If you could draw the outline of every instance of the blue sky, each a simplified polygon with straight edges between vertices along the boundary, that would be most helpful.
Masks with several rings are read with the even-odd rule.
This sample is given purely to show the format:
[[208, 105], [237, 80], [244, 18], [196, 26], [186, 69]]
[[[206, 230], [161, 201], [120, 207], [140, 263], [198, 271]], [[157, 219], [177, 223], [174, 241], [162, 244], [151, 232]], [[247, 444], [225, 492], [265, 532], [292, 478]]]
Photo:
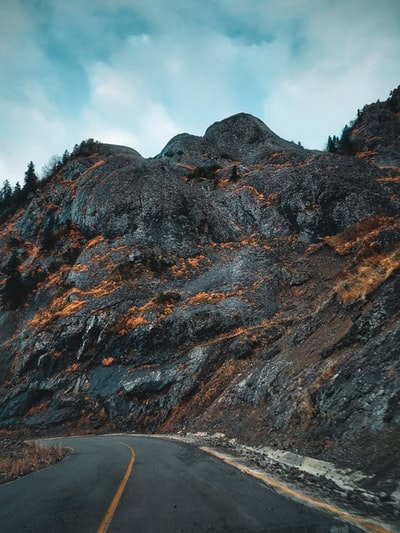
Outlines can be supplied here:
[[174, 134], [185, 132], [201, 135], [214, 122], [241, 111], [256, 115], [282, 138], [301, 142], [305, 147], [323, 149], [329, 134], [338, 134], [364, 104], [387, 99], [390, 90], [400, 85], [400, 2], [395, 0], [73, 0], [0, 0], [0, 181], [22, 182], [28, 161], [34, 161], [38, 173], [53, 155], [61, 155], [85, 138], [131, 146], [146, 157], [156, 155]]

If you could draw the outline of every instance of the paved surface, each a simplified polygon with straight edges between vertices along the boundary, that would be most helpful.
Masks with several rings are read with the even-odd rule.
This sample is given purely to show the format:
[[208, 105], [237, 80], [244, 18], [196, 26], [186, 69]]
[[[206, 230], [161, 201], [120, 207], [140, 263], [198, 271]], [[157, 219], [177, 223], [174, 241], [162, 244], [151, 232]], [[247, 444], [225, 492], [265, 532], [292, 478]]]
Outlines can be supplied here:
[[0, 487], [0, 532], [83, 533], [127, 532], [140, 533], [189, 533], [206, 532], [223, 533], [353, 533], [361, 531], [329, 515], [286, 498], [255, 479], [190, 445], [157, 438], [113, 435], [58, 439], [74, 450], [68, 458], [56, 465]]

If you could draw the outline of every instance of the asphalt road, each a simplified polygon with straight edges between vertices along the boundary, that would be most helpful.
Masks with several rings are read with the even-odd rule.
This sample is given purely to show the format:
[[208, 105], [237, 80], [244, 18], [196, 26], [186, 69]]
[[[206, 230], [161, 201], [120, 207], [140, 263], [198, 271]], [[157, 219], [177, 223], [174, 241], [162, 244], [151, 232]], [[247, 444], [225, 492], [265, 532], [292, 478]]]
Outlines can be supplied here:
[[361, 530], [325, 513], [283, 496], [263, 483], [191, 445], [148, 437], [114, 435], [66, 438], [58, 440], [74, 450], [63, 462], [0, 487], [0, 532], [83, 533], [127, 532], [138, 533], [191, 533], [206, 532], [223, 533], [355, 533]]

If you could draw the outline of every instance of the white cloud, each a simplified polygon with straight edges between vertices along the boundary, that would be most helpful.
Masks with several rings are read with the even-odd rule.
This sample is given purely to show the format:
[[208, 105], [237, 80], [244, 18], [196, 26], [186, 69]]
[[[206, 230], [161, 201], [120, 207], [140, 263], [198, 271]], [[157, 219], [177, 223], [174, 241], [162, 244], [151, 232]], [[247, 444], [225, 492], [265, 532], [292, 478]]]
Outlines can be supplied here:
[[13, 102], [3, 102], [0, 106], [0, 115], [7, 117], [8, 129], [2, 136], [0, 148], [0, 166], [1, 172], [0, 181], [7, 179], [14, 184], [18, 181], [22, 183], [27, 166], [31, 159], [35, 163], [36, 171], [40, 173], [42, 167], [54, 153], [62, 154], [67, 138], [65, 121], [54, 114], [45, 111], [46, 105], [42, 107], [26, 103], [17, 105]]
[[87, 107], [82, 115], [83, 129], [87, 137], [94, 137], [104, 142], [130, 145], [147, 157], [156, 155], [157, 147], [159, 152], [168, 139], [180, 129], [169, 115], [162, 103], [155, 100], [147, 92], [146, 87], [139, 76], [135, 82], [135, 75], [128, 69], [117, 70], [107, 65], [98, 63], [90, 70], [91, 97]]
[[394, 0], [338, 0], [334, 3], [315, 0], [185, 0], [167, 3], [163, 0], [98, 0], [92, 3], [75, 0], [2, 0], [2, 10], [8, 14], [0, 18], [0, 66], [3, 83], [0, 87], [0, 179], [22, 180], [28, 162], [32, 159], [38, 170], [55, 153], [60, 154], [85, 138], [130, 145], [147, 157], [157, 154], [174, 134], [184, 131], [200, 135], [212, 123], [242, 110], [258, 116], [279, 135], [320, 149], [329, 134], [337, 134], [365, 103], [387, 98], [389, 91], [398, 84], [398, 58], [400, 54], [400, 3]]
[[398, 71], [395, 67], [400, 53], [399, 25], [400, 15], [400, 4], [382, 1], [397, 11], [399, 18], [393, 18], [394, 13], [385, 10], [382, 4], [355, 1], [351, 2], [326, 3], [326, 8], [316, 11], [309, 25], [309, 49], [319, 47], [311, 54], [311, 60], [303, 56], [303, 63], [300, 68], [293, 59], [289, 59], [285, 71], [274, 79], [274, 88], [264, 100], [264, 114], [262, 118], [280, 135], [291, 140], [300, 140], [306, 147], [323, 149], [328, 135], [340, 134], [345, 124], [355, 117], [357, 109], [378, 99], [386, 99], [391, 89], [399, 84]]

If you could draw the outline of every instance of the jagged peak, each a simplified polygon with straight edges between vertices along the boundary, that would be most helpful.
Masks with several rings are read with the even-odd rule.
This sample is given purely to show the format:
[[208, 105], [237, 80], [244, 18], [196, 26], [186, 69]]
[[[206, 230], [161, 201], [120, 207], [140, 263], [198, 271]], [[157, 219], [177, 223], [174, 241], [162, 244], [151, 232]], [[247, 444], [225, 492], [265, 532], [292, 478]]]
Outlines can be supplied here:
[[241, 112], [214, 123], [206, 129], [204, 136], [198, 136], [187, 133], [181, 133], [172, 138], [157, 157], [181, 158], [187, 155], [198, 155], [206, 152], [217, 156], [234, 160], [238, 159], [249, 162], [277, 151], [288, 150], [298, 150], [302, 148], [294, 143], [284, 140], [271, 130], [262, 120], [248, 113]]
[[205, 131], [204, 139], [213, 140], [228, 132], [237, 136], [240, 136], [243, 141], [249, 143], [264, 141], [272, 137], [280, 139], [274, 132], [267, 127], [265, 123], [256, 117], [247, 113], [241, 112], [214, 123]]
[[172, 138], [163, 149], [160, 154], [155, 157], [169, 157], [180, 156], [180, 155], [193, 153], [196, 154], [201, 153], [202, 149], [202, 137], [194, 135], [187, 133], [180, 133]]
[[250, 114], [241, 112], [221, 121], [216, 122], [207, 129], [204, 136], [204, 140], [208, 143], [214, 145], [219, 153], [224, 153], [233, 159], [245, 159], [250, 162], [270, 154], [276, 151], [299, 149], [299, 146], [285, 140], [280, 137], [275, 133], [262, 121], [256, 117]]

